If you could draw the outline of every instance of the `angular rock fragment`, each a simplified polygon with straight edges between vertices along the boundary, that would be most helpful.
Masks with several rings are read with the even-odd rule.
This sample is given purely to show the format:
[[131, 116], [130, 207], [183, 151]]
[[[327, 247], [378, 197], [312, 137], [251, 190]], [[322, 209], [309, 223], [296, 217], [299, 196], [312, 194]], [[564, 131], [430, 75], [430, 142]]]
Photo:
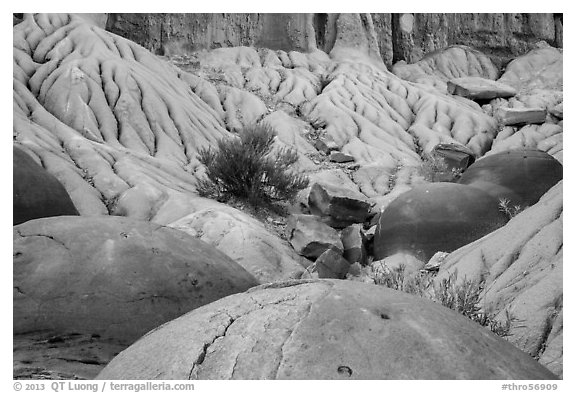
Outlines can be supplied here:
[[351, 263], [347, 260], [338, 252], [330, 248], [324, 252], [316, 259], [315, 264], [316, 271], [318, 274], [318, 278], [323, 278], [344, 279], [349, 270]]
[[290, 243], [298, 254], [311, 258], [318, 258], [323, 252], [329, 248], [334, 248], [342, 252], [343, 246], [337, 231], [324, 223], [317, 217], [312, 215], [294, 214], [289, 217], [286, 230], [286, 235]]
[[430, 154], [434, 157], [442, 158], [447, 165], [449, 169], [453, 169], [462, 171], [474, 163], [475, 157], [474, 153], [469, 149], [462, 145], [453, 143], [445, 143], [436, 145]]
[[473, 100], [488, 100], [496, 98], [507, 98], [512, 97], [518, 93], [513, 87], [492, 80], [479, 77], [465, 77], [452, 79], [447, 82], [447, 90], [450, 94], [464, 97]]
[[354, 223], [363, 223], [370, 217], [372, 204], [361, 193], [345, 188], [336, 187], [330, 184], [325, 184], [315, 183], [310, 190], [309, 199], [309, 206], [311, 213], [320, 217], [329, 225], [335, 228], [343, 228]]
[[555, 379], [554, 375], [526, 354], [467, 318], [435, 303], [404, 293], [372, 284], [342, 280], [298, 280], [268, 284], [219, 300], [166, 324], [147, 335], [121, 353], [98, 375], [97, 379], [178, 379], [224, 380], [235, 379], [361, 379]]
[[319, 139], [314, 143], [314, 147], [319, 151], [327, 155], [334, 151], [338, 150], [339, 146], [330, 138], [328, 138], [324, 137]]
[[336, 151], [331, 151], [333, 152], [330, 152], [329, 160], [333, 162], [339, 163], [343, 163], [352, 162], [355, 160], [353, 156]]
[[13, 225], [17, 225], [33, 219], [56, 216], [60, 216], [79, 215], [79, 214], [65, 189], [58, 179], [49, 173], [42, 167], [35, 162], [31, 157], [19, 148], [15, 146], [13, 148]]
[[351, 264], [358, 263], [362, 265], [366, 265], [368, 256], [366, 248], [367, 239], [363, 232], [361, 224], [354, 224], [341, 231], [341, 237], [344, 249], [343, 257]]
[[497, 109], [495, 116], [502, 125], [513, 125], [536, 124], [541, 124], [545, 122], [547, 113], [546, 109], [530, 108], [507, 108], [501, 107]]

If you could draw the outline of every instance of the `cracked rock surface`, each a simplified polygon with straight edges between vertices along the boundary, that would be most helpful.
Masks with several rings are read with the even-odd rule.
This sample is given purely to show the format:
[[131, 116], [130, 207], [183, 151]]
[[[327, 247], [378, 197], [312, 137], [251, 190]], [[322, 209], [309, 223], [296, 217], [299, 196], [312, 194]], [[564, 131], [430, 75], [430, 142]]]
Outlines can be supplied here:
[[459, 379], [549, 379], [555, 376], [527, 355], [464, 317], [436, 304], [390, 289], [357, 282], [334, 280], [297, 280], [264, 285], [226, 298], [191, 312], [150, 332], [120, 354], [98, 375], [97, 379]]
[[224, 254], [207, 244], [177, 230], [121, 217], [54, 217], [35, 220], [14, 227], [13, 302], [15, 334], [47, 329], [59, 333], [84, 333], [97, 334], [129, 344], [149, 330], [188, 311], [234, 293], [241, 292], [258, 284], [255, 278]]

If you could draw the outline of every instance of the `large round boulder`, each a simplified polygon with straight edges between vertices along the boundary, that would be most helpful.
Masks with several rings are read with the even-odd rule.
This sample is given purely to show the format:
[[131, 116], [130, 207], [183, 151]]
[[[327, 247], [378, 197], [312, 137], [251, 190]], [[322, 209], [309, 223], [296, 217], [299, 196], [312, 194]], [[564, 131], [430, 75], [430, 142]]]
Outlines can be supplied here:
[[149, 333], [114, 358], [96, 378], [102, 379], [402, 379], [554, 379], [554, 375], [527, 355], [468, 319], [447, 308], [415, 296], [371, 284], [348, 281], [325, 280], [298, 280], [268, 284], [231, 296], [195, 310]]
[[13, 150], [13, 225], [17, 225], [32, 219], [47, 217], [69, 215], [79, 215], [79, 214], [65, 189], [58, 179], [46, 171], [43, 167], [38, 164], [26, 153], [14, 145]]
[[34, 220], [14, 227], [13, 300], [14, 334], [47, 329], [59, 333], [92, 333], [130, 343], [151, 329], [193, 309], [234, 293], [241, 292], [258, 284], [255, 278], [227, 256], [213, 247], [180, 231], [150, 223], [121, 217], [106, 216], [102, 217], [57, 217]]
[[506, 217], [498, 208], [498, 201], [488, 194], [474, 187], [452, 183], [432, 183], [416, 187], [395, 199], [381, 215], [377, 225], [374, 241], [374, 256], [376, 261], [400, 252], [410, 254], [426, 262], [438, 251], [451, 252], [493, 231], [506, 224]]
[[476, 162], [466, 170], [458, 183], [469, 185], [480, 189], [499, 199], [507, 199], [511, 206], [517, 206], [525, 207], [535, 204], [548, 190], [563, 178], [563, 167], [561, 163], [549, 154], [540, 150], [526, 148], [528, 149], [516, 149], [489, 155]]

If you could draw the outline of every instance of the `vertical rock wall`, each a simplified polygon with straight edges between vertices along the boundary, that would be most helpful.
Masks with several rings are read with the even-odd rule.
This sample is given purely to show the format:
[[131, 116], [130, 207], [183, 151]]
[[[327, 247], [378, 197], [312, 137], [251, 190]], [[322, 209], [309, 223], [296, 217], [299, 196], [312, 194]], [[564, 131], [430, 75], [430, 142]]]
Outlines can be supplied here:
[[393, 14], [214, 14], [108, 14], [107, 30], [132, 40], [158, 54], [170, 54], [191, 52], [197, 50], [236, 46], [253, 46], [288, 51], [292, 50], [304, 52], [317, 48], [329, 54], [337, 40], [342, 41], [354, 40], [355, 28], [347, 32], [345, 20], [359, 17], [367, 33], [361, 37], [360, 45], [368, 39], [369, 52], [377, 53], [388, 67], [401, 59], [411, 63], [417, 61], [430, 52], [455, 44], [467, 45], [486, 53], [499, 66], [531, 49], [536, 42], [543, 40], [554, 46], [562, 47], [563, 14], [504, 14], [500, 13], [480, 14], [447, 14], [437, 13]]

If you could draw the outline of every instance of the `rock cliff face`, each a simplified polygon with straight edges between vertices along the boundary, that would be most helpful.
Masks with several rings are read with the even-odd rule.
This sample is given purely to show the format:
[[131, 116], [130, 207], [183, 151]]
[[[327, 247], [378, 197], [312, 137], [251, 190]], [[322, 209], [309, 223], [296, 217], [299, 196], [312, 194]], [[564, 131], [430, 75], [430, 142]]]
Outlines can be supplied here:
[[381, 58], [387, 66], [401, 60], [413, 63], [428, 53], [455, 44], [467, 45], [487, 53], [498, 66], [527, 51], [537, 42], [543, 40], [554, 46], [561, 47], [563, 39], [563, 14], [443, 14], [439, 13], [407, 14], [318, 14], [109, 14], [106, 28], [110, 31], [136, 42], [157, 54], [164, 54], [236, 46], [253, 46], [274, 49], [305, 51], [317, 48], [329, 53], [338, 37], [344, 34], [339, 27], [343, 20], [359, 15], [365, 28], [372, 36], [375, 51], [379, 50]]

